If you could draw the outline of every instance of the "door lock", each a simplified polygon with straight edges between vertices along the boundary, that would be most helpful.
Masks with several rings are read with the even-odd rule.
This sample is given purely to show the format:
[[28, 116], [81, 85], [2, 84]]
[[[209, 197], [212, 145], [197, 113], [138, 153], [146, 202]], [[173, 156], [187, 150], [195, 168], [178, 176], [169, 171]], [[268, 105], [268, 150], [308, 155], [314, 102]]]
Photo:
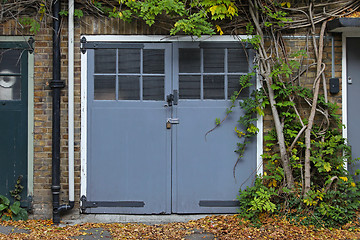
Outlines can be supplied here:
[[176, 90], [174, 90], [172, 94], [167, 95], [166, 98], [167, 104], [165, 105], [166, 107], [176, 105], [178, 104], [178, 91]]
[[170, 94], [166, 96], [167, 105], [170, 106], [174, 105], [173, 104], [174, 99], [174, 95], [172, 94]]

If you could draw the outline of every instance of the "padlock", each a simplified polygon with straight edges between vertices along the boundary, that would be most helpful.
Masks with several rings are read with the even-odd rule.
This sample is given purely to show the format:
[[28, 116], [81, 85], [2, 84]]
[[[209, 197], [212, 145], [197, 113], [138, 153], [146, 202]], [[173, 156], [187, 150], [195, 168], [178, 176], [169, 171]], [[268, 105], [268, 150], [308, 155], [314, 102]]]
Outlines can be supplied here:
[[171, 129], [171, 125], [170, 121], [167, 121], [166, 123], [166, 127], [167, 129]]

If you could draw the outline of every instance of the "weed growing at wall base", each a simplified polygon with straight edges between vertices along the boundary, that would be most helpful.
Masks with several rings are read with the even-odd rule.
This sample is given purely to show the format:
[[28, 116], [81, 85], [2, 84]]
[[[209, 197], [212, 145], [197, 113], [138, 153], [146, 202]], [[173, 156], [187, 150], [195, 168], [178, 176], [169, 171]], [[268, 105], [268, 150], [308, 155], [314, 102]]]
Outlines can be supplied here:
[[21, 220], [27, 220], [28, 218], [28, 214], [26, 210], [22, 208], [21, 209], [20, 203], [21, 197], [20, 195], [23, 189], [23, 187], [21, 184], [22, 176], [19, 176], [15, 185], [15, 189], [11, 191], [10, 192], [11, 196], [13, 197], [15, 201], [11, 204], [11, 201], [6, 197], [2, 195], [0, 195], [0, 219], [5, 221], [12, 220], [16, 221]]

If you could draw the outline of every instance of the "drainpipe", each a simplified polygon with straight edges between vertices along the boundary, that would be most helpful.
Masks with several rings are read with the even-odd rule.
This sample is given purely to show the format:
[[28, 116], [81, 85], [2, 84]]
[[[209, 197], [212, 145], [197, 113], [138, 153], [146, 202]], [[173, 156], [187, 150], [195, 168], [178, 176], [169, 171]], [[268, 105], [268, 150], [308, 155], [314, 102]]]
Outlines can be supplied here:
[[61, 65], [60, 58], [60, 18], [59, 14], [60, 10], [60, 0], [55, 0], [53, 3], [53, 47], [53, 78], [50, 82], [50, 86], [52, 90], [53, 99], [52, 128], [52, 184], [51, 188], [53, 196], [53, 224], [60, 224], [60, 213], [66, 210], [72, 209], [75, 203], [70, 201], [68, 205], [60, 205], [60, 170], [60, 97], [61, 89], [64, 88], [65, 84], [60, 78], [60, 70]]
[[331, 70], [332, 68], [332, 78], [335, 78], [335, 53], [334, 40], [334, 36], [331, 36], [331, 43], [332, 41], [331, 47], [332, 45], [331, 50], [332, 65]]

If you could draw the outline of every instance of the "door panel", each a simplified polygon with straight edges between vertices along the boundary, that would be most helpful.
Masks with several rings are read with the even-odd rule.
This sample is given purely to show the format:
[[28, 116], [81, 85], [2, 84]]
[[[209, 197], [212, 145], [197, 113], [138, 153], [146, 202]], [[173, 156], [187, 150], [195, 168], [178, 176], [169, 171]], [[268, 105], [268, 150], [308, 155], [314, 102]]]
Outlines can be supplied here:
[[[347, 48], [347, 77], [350, 77], [352, 83], [347, 83], [347, 109], [348, 117], [347, 130], [348, 138], [349, 142], [352, 147], [352, 157], [356, 158], [360, 157], [360, 148], [358, 147], [360, 143], [360, 126], [359, 124], [360, 114], [358, 102], [359, 102], [360, 84], [360, 67], [359, 69], [360, 61], [360, 53], [359, 44], [360, 38], [347, 38], [346, 42]], [[358, 163], [349, 165], [350, 172], [354, 173], [356, 169], [360, 169], [360, 163]], [[355, 180], [359, 181], [360, 177], [358, 176]]]
[[[89, 213], [127, 213], [136, 214], [171, 213], [171, 207], [171, 145], [170, 132], [166, 128], [166, 120], [170, 115], [170, 108], [164, 107], [165, 101], [165, 94], [171, 88], [170, 73], [171, 67], [169, 63], [165, 63], [164, 58], [171, 58], [170, 46], [165, 44], [156, 45], [150, 44], [145, 44], [144, 49], [132, 49], [130, 61], [134, 64], [130, 67], [125, 67], [129, 64], [121, 58], [121, 54], [130, 54], [122, 49], [113, 49], [107, 53], [111, 56], [115, 56], [112, 61], [101, 53], [107, 61], [105, 70], [94, 68], [94, 50], [89, 50], [89, 76], [91, 76], [89, 84], [88, 119], [89, 123], [88, 184], [87, 201], [96, 203], [99, 207], [88, 209]], [[162, 60], [162, 66], [154, 64], [155, 59]], [[129, 203], [143, 203], [138, 206], [125, 206]], [[118, 55], [118, 61], [116, 57], [116, 51]], [[135, 64], [140, 64], [139, 68]]]
[[[238, 119], [243, 113], [239, 107], [235, 107], [234, 111], [221, 126], [205, 137], [206, 132], [215, 127], [215, 118], [225, 116], [226, 108], [230, 107], [229, 99], [233, 91], [239, 88], [239, 78], [248, 72], [251, 64], [242, 62], [246, 53], [252, 58], [251, 53], [235, 47], [226, 48], [227, 44], [203, 44], [192, 42], [180, 43], [145, 43], [142, 48], [128, 48], [106, 49], [88, 50], [88, 126], [87, 201], [95, 205], [86, 211], [90, 213], [123, 213], [127, 214], [178, 213], [236, 213], [236, 198], [239, 188], [249, 186], [248, 177], [256, 171], [256, 142], [250, 143], [244, 157], [237, 165], [234, 178], [233, 169], [238, 156], [234, 151], [239, 140], [234, 130]], [[248, 88], [240, 96], [245, 98], [250, 92]], [[167, 97], [172, 93], [174, 100], [167, 103]], [[127, 48], [132, 44], [125, 44]]]
[[180, 123], [176, 126], [175, 143], [174, 141], [175, 149], [173, 171], [173, 211], [179, 213], [232, 213], [236, 212], [235, 202], [240, 186], [245, 187], [252, 183], [245, 181], [255, 169], [256, 149], [255, 142], [251, 143], [246, 150], [244, 158], [240, 161], [235, 170], [235, 178], [233, 175], [233, 170], [238, 156], [234, 151], [239, 140], [236, 135], [234, 128], [238, 119], [242, 113], [238, 108], [226, 119], [222, 125], [210, 133], [205, 138], [205, 134], [214, 127], [215, 117], [223, 116], [229, 104], [225, 101], [213, 102], [201, 102], [197, 103], [185, 102], [180, 101], [177, 109], [177, 113]]
[[[27, 125], [27, 70], [27, 51], [19, 49], [11, 49], [19, 46], [11, 43], [2, 43], [0, 46], [0, 129], [0, 166], [0, 194], [10, 197], [9, 191], [13, 189], [19, 176], [22, 176], [21, 186], [27, 186], [27, 136], [28, 132]], [[27, 196], [26, 187], [21, 195], [24, 200]]]
[[[219, 46], [214, 44], [208, 46], [197, 43], [177, 43], [174, 50], [174, 60], [179, 59], [174, 68], [174, 86], [179, 88], [180, 99], [178, 105], [174, 107], [174, 116], [179, 119], [179, 123], [174, 127], [173, 138], [173, 199], [172, 203], [173, 212], [180, 213], [235, 213], [237, 204], [236, 197], [240, 188], [251, 184], [248, 180], [250, 175], [256, 173], [256, 142], [254, 141], [248, 145], [245, 154], [235, 169], [235, 177], [233, 172], [238, 156], [234, 151], [237, 147], [237, 142], [241, 141], [234, 130], [235, 126], [241, 131], [241, 127], [237, 122], [243, 113], [236, 101], [236, 106], [223, 124], [207, 134], [215, 125], [215, 118], [225, 118], [227, 108], [231, 106], [229, 99], [233, 92], [239, 89], [239, 83], [240, 75], [246, 74], [251, 69], [251, 65], [245, 58], [235, 64], [233, 58], [236, 51], [238, 60], [247, 54], [252, 58], [251, 51], [246, 52], [242, 49], [236, 48], [231, 44], [229, 49], [224, 45]], [[240, 93], [240, 98], [249, 96], [249, 88]], [[191, 52], [196, 56], [193, 58]]]

